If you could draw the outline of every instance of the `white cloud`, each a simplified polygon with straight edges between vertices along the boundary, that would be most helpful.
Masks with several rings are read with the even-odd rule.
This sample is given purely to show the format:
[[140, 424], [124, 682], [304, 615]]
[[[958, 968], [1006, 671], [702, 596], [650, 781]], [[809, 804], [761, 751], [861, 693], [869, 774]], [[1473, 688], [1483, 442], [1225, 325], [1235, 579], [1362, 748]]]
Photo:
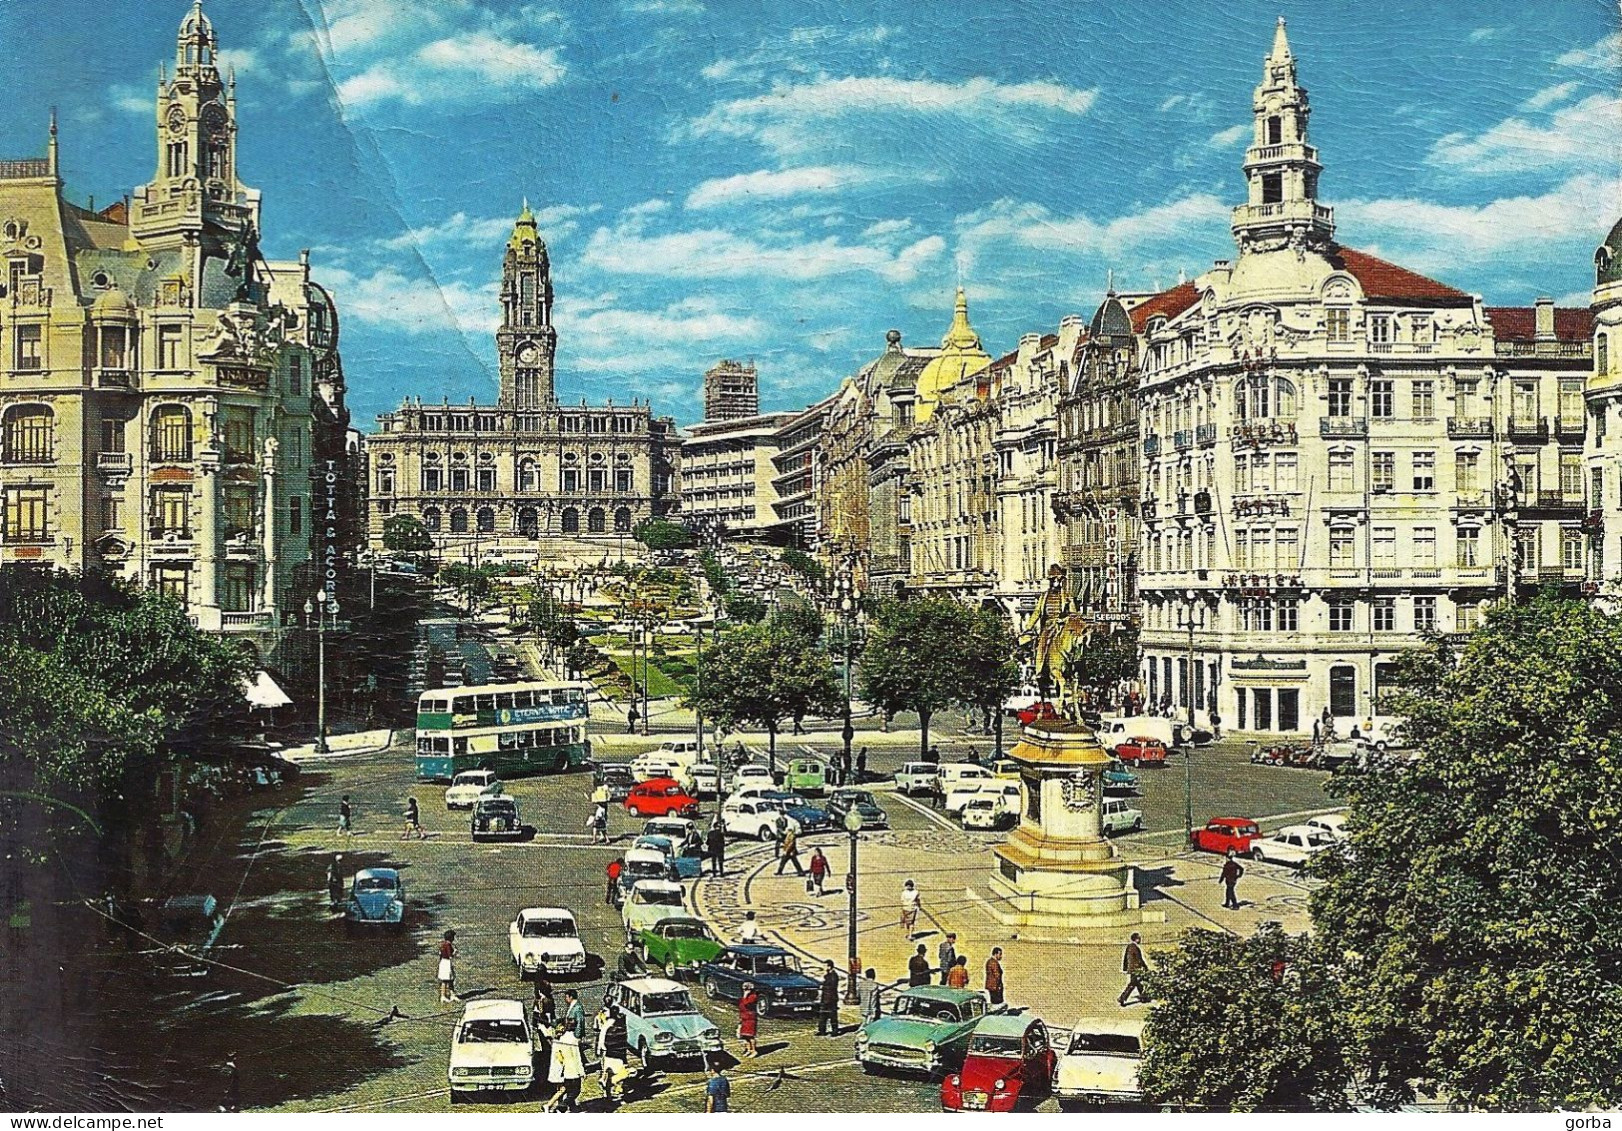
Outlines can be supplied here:
[[868, 179], [865, 171], [857, 167], [809, 166], [782, 170], [762, 170], [703, 181], [690, 192], [686, 201], [687, 209], [703, 209], [745, 200], [779, 199], [811, 193], [824, 193], [837, 191]]
[[560, 339], [569, 343], [575, 366], [584, 371], [694, 370], [695, 355], [752, 346], [768, 337], [771, 331], [766, 321], [754, 315], [729, 312], [712, 300], [696, 298], [677, 302], [658, 309], [637, 309], [621, 306], [572, 315], [563, 307], [558, 314]]
[[525, 43], [505, 40], [485, 31], [440, 38], [421, 46], [405, 60], [383, 59], [341, 82], [337, 89], [339, 101], [350, 110], [393, 100], [410, 106], [443, 101], [470, 101], [512, 97], [550, 87], [561, 81], [567, 72], [556, 47], [541, 48]]
[[138, 87], [127, 85], [113, 85], [108, 92], [108, 100], [111, 105], [124, 112], [149, 115], [154, 113], [156, 101], [151, 87]]
[[384, 267], [367, 274], [356, 274], [340, 266], [327, 266], [318, 272], [322, 284], [331, 290], [344, 318], [372, 326], [408, 334], [441, 334], [450, 329], [465, 335], [492, 334], [499, 324], [499, 302], [495, 282], [474, 287], [457, 280], [436, 281], [408, 275], [393, 267]]
[[1209, 138], [1207, 143], [1209, 147], [1217, 149], [1229, 149], [1251, 135], [1254, 127], [1250, 124], [1241, 123], [1215, 133]]
[[[435, 245], [451, 244], [476, 248], [482, 245], [492, 245], [504, 240], [511, 232], [517, 216], [516, 209], [511, 215], [477, 218], [460, 211], [440, 221], [409, 229], [395, 236], [377, 240], [376, 247], [387, 251], [418, 250]], [[601, 205], [588, 206], [558, 205], [533, 210], [542, 239], [549, 241], [566, 238], [578, 230], [578, 219], [600, 210]]]
[[902, 234], [912, 229], [914, 221], [904, 218], [898, 218], [879, 221], [864, 229], [860, 236], [865, 239], [878, 239], [886, 236]]
[[1573, 80], [1557, 84], [1538, 91], [1523, 103], [1524, 108], [1530, 110], [1541, 110], [1563, 101], [1581, 85], [1577, 81]]
[[1197, 194], [1104, 220], [1082, 215], [1058, 215], [1043, 205], [1005, 199], [958, 219], [960, 242], [972, 261], [989, 248], [1012, 243], [1049, 252], [1119, 257], [1151, 245], [1169, 243], [1199, 247], [1207, 231], [1214, 235], [1226, 227], [1231, 213], [1228, 204], [1211, 194]]
[[1559, 56], [1555, 61], [1559, 65], [1614, 71], [1622, 61], [1622, 31], [1605, 37], [1589, 47], [1574, 49]]
[[705, 14], [707, 8], [697, 0], [627, 0], [624, 6], [627, 11], [638, 14], [692, 16]]
[[255, 50], [246, 48], [226, 48], [219, 51], [216, 57], [219, 68], [223, 72], [233, 71], [239, 75], [247, 75], [259, 73], [263, 70], [258, 54]]
[[1466, 36], [1471, 43], [1481, 42], [1494, 37], [1499, 34], [1499, 29], [1489, 26], [1474, 29]]
[[1431, 163], [1476, 173], [1528, 172], [1559, 168], [1616, 168], [1622, 131], [1622, 97], [1596, 93], [1577, 102], [1556, 108], [1539, 122], [1522, 117], [1506, 118], [1475, 137], [1462, 133], [1447, 134], [1434, 144], [1428, 158]]

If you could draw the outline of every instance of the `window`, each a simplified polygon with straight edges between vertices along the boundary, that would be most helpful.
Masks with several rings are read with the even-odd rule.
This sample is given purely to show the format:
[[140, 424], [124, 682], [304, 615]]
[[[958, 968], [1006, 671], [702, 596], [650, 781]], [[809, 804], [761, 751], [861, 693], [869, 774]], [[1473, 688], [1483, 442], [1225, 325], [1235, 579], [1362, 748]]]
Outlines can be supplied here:
[[1332, 598], [1328, 603], [1329, 628], [1330, 632], [1351, 632], [1355, 630], [1355, 604], [1353, 600], [1346, 598]]
[[1584, 567], [1584, 538], [1580, 530], [1563, 529], [1561, 535], [1561, 565], [1567, 571], [1581, 571]]
[[1263, 528], [1251, 531], [1252, 538], [1251, 557], [1255, 568], [1261, 570], [1270, 570], [1274, 564], [1273, 551], [1272, 530]]
[[1455, 489], [1461, 493], [1478, 491], [1479, 452], [1458, 452], [1456, 456], [1455, 471]]
[[1282, 117], [1274, 115], [1268, 118], [1266, 122], [1266, 145], [1279, 145], [1282, 141]]
[[580, 473], [578, 469], [572, 468], [564, 468], [561, 472], [561, 490], [566, 493], [577, 493], [580, 489]]
[[151, 525], [153, 538], [190, 538], [189, 514], [191, 493], [189, 488], [181, 487], [154, 488], [152, 494]]
[[249, 612], [256, 608], [258, 595], [253, 568], [245, 564], [227, 564], [219, 591], [221, 610], [227, 612]]
[[395, 493], [396, 485], [396, 473], [393, 467], [378, 469], [378, 494], [383, 495], [391, 495]]
[[1348, 378], [1331, 378], [1328, 383], [1328, 415], [1332, 417], [1350, 417], [1352, 408], [1352, 380]]
[[1433, 596], [1418, 596], [1414, 598], [1413, 608], [1414, 630], [1418, 632], [1435, 632], [1437, 624], [1437, 598]]
[[191, 412], [183, 406], [162, 406], [153, 414], [153, 462], [188, 462], [192, 457]]
[[1428, 421], [1434, 419], [1435, 399], [1435, 391], [1434, 382], [1430, 380], [1417, 380], [1412, 383], [1411, 390], [1412, 417], [1417, 421]]
[[495, 511], [491, 508], [485, 507], [478, 510], [476, 516], [476, 527], [478, 532], [482, 534], [495, 533]]
[[1536, 572], [1541, 566], [1540, 541], [1537, 529], [1521, 529], [1516, 533], [1516, 565], [1519, 570]]
[[1558, 408], [1559, 418], [1563, 426], [1573, 429], [1581, 428], [1584, 417], [1584, 384], [1583, 380], [1561, 379], [1559, 386]]
[[1337, 450], [1329, 452], [1329, 491], [1350, 491], [1354, 489], [1354, 477], [1352, 451]]
[[251, 488], [227, 487], [224, 495], [223, 508], [226, 536], [231, 537], [253, 533], [255, 525], [256, 494]]
[[184, 566], [165, 565], [153, 567], [151, 574], [151, 584], [154, 589], [185, 607], [188, 599], [188, 589], [189, 569]]
[[1590, 489], [1591, 493], [1588, 500], [1588, 507], [1597, 508], [1602, 505], [1604, 497], [1604, 473], [1602, 467], [1593, 467], [1590, 471]]
[[1269, 633], [1273, 631], [1274, 619], [1273, 615], [1274, 609], [1271, 601], [1264, 599], [1249, 602], [1244, 611], [1248, 616], [1248, 622], [1247, 631]]
[[614, 513], [614, 529], [616, 533], [630, 533], [632, 529], [632, 517], [631, 512], [628, 508], [620, 507]]
[[48, 515], [49, 487], [22, 486], [5, 488], [4, 538], [7, 543], [42, 543], [48, 541]]
[[1467, 632], [1473, 631], [1478, 627], [1480, 620], [1480, 609], [1478, 605], [1460, 602], [1457, 606], [1455, 612], [1456, 631]]
[[1416, 527], [1413, 531], [1413, 564], [1418, 567], [1434, 567], [1436, 563], [1436, 527]]
[[1596, 338], [1595, 355], [1595, 370], [1597, 374], [1604, 375], [1609, 373], [1609, 342], [1607, 333], [1599, 333]]
[[106, 532], [121, 531], [123, 527], [124, 501], [122, 496], [110, 495], [102, 498], [101, 513], [101, 529]]
[[1301, 567], [1299, 547], [1299, 531], [1292, 527], [1276, 529], [1275, 536], [1276, 568], [1282, 571], [1294, 571]]
[[225, 410], [224, 427], [225, 455], [228, 460], [235, 462], [247, 462], [254, 458], [255, 446], [255, 420], [251, 410], [228, 406]]
[[496, 484], [496, 473], [494, 468], [482, 467], [477, 470], [476, 476], [477, 480], [477, 490], [481, 493], [494, 493]]
[[452, 466], [450, 478], [451, 491], [462, 493], [468, 491], [469, 473], [467, 466]]
[[606, 490], [606, 470], [594, 468], [588, 471], [588, 490], [593, 493], [600, 493]]
[[1383, 597], [1374, 599], [1372, 610], [1372, 629], [1376, 632], [1390, 632], [1395, 631], [1395, 598]]
[[1563, 452], [1560, 457], [1560, 488], [1563, 500], [1581, 502], [1583, 493], [1583, 456], [1579, 453], [1567, 453]]
[[1414, 451], [1412, 455], [1412, 474], [1413, 490], [1417, 492], [1435, 490], [1435, 453], [1431, 451]]
[[1350, 338], [1350, 309], [1342, 307], [1335, 307], [1326, 309], [1326, 329], [1328, 341], [1333, 342], [1348, 342]]
[[1460, 417], [1475, 418], [1480, 407], [1478, 398], [1479, 382], [1473, 379], [1458, 379], [1455, 386], [1456, 396], [1456, 411]]
[[[1249, 532], [1245, 530], [1239, 530], [1235, 532], [1234, 550], [1234, 565], [1240, 569], [1249, 567]], [[1157, 535], [1152, 542], [1154, 553], [1154, 569], [1159, 570], [1159, 539]]]
[[621, 494], [627, 494], [633, 492], [634, 472], [629, 469], [616, 469], [615, 474], [615, 492]]
[[1428, 314], [1415, 314], [1411, 316], [1410, 322], [1412, 341], [1417, 344], [1431, 344], [1434, 340], [1434, 333], [1432, 319]]
[[23, 405], [10, 407], [5, 411], [3, 456], [5, 463], [48, 463], [54, 459], [54, 412], [44, 405]]
[[1245, 455], [1235, 455], [1235, 493], [1246, 494], [1252, 490], [1252, 482], [1249, 457]]
[[1370, 314], [1368, 321], [1368, 339], [1371, 344], [1389, 344], [1392, 340], [1392, 321], [1389, 314]]
[[1275, 489], [1279, 492], [1293, 492], [1298, 490], [1298, 458], [1295, 452], [1281, 452], [1274, 455], [1275, 479]]
[[1396, 554], [1396, 528], [1391, 526], [1378, 526], [1373, 529], [1372, 536], [1373, 566], [1377, 569], [1395, 569], [1397, 565]]
[[468, 513], [465, 508], [457, 507], [450, 512], [450, 533], [463, 534], [468, 533], [469, 525]]
[[1330, 530], [1329, 541], [1329, 565], [1333, 568], [1351, 568], [1355, 566], [1355, 533], [1351, 527], [1337, 527]]
[[1391, 419], [1395, 417], [1394, 399], [1395, 401], [1394, 382], [1388, 379], [1379, 379], [1370, 382], [1370, 414], [1375, 419]]
[[1459, 527], [1456, 538], [1457, 548], [1456, 565], [1460, 568], [1477, 568], [1481, 565], [1480, 550], [1480, 529], [1476, 527]]
[[1257, 453], [1252, 457], [1254, 490], [1264, 493], [1271, 491], [1272, 486], [1271, 461], [1267, 453]]
[[422, 510], [422, 521], [425, 528], [431, 532], [437, 532], [441, 530], [442, 517], [439, 509], [431, 507]]
[[42, 327], [38, 324], [20, 324], [15, 326], [15, 368], [21, 370], [38, 370], [43, 368], [42, 351]]
[[1262, 204], [1275, 204], [1283, 201], [1283, 178], [1281, 173], [1268, 173], [1262, 175]]
[[1394, 489], [1395, 483], [1394, 469], [1395, 463], [1395, 453], [1390, 451], [1376, 451], [1371, 454], [1371, 486], [1374, 491], [1390, 491]]
[[539, 477], [536, 462], [530, 458], [520, 462], [518, 477], [518, 488], [521, 493], [536, 493], [539, 489]]
[[601, 508], [592, 508], [588, 513], [587, 521], [588, 527], [588, 533], [606, 533], [606, 514]]
[[1293, 599], [1278, 599], [1275, 604], [1277, 627], [1277, 631], [1285, 633], [1293, 633], [1299, 631], [1299, 603]]
[[1537, 415], [1537, 383], [1533, 381], [1515, 381], [1512, 387], [1512, 417], [1524, 424], [1531, 423]]

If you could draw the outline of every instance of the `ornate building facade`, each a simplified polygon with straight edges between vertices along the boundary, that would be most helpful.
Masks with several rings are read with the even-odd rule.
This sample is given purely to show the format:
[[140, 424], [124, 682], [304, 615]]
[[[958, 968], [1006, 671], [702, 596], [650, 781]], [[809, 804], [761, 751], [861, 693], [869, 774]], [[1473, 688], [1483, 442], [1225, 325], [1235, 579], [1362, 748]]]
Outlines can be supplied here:
[[1617, 357], [1622, 345], [1622, 220], [1617, 221], [1595, 254], [1595, 281], [1591, 311], [1593, 318], [1592, 367], [1585, 391], [1591, 439], [1585, 456], [1588, 479], [1587, 508], [1584, 524], [1590, 539], [1589, 585], [1612, 610], [1622, 605], [1622, 360]]
[[196, 4], [179, 27], [173, 74], [161, 74], [155, 100], [156, 172], [130, 199], [95, 212], [64, 199], [53, 120], [46, 157], [0, 162], [0, 254], [8, 264], [0, 304], [0, 343], [7, 379], [0, 393], [0, 486], [5, 496], [0, 561], [110, 570], [173, 594], [202, 630], [235, 636], [272, 658], [326, 572], [311, 554], [348, 557], [342, 505], [326, 506], [326, 453], [345, 450], [344, 377], [338, 354], [336, 305], [311, 277], [308, 262], [267, 265], [258, 253], [261, 196], [238, 177], [235, 78], [219, 69], [217, 35]]
[[501, 381], [495, 405], [424, 404], [420, 398], [378, 418], [380, 430], [367, 438], [371, 482], [370, 531], [373, 544], [381, 545], [384, 526], [394, 514], [419, 518], [442, 546], [529, 556], [599, 556], [609, 543], [623, 544], [641, 521], [666, 515], [676, 504], [675, 469], [680, 444], [672, 419], [654, 416], [651, 406], [634, 398], [629, 405], [560, 405], [555, 396], [556, 331], [552, 324], [553, 290], [547, 250], [526, 203], [505, 248], [501, 288], [502, 322], [496, 334]]

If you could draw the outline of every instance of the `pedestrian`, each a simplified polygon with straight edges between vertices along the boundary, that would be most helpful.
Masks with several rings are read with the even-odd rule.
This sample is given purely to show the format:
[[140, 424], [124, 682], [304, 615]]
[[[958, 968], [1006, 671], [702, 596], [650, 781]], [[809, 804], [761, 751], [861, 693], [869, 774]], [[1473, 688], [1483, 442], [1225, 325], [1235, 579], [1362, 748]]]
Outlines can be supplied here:
[[868, 755], [868, 747], [864, 745], [861, 747], [856, 759], [856, 781], [859, 782], [865, 779], [867, 773]]
[[440, 1004], [448, 1004], [461, 1000], [454, 992], [454, 960], [457, 956], [457, 950], [455, 946], [455, 930], [446, 930], [443, 935], [438, 950], [437, 978], [440, 990]]
[[608, 813], [606, 804], [602, 802], [597, 802], [587, 821], [588, 826], [591, 831], [593, 844], [608, 844], [607, 830], [608, 820]]
[[640, 714], [634, 702], [629, 708], [627, 712], [627, 722], [626, 733], [635, 733]]
[[584, 1068], [579, 1039], [571, 1028], [564, 1026], [547, 1033], [550, 1043], [548, 1079], [554, 1086], [554, 1092], [542, 1109], [549, 1112], [570, 1112], [576, 1109], [584, 1075]]
[[572, 1033], [576, 1039], [577, 1043], [583, 1042], [586, 1036], [586, 1023], [582, 1006], [577, 991], [571, 988], [565, 991], [565, 999], [566, 1003], [563, 1021], [565, 1028]]
[[949, 931], [937, 948], [938, 968], [943, 986], [947, 983], [947, 975], [955, 963], [957, 957], [956, 950], [956, 934]]
[[1128, 983], [1118, 999], [1118, 1004], [1124, 1008], [1128, 1003], [1128, 999], [1136, 992], [1139, 1002], [1147, 1002], [1141, 982], [1142, 975], [1149, 969], [1141, 947], [1141, 935], [1134, 931], [1124, 949], [1122, 969], [1128, 978]]
[[900, 924], [905, 934], [910, 938], [914, 932], [921, 905], [921, 893], [917, 888], [913, 880], [909, 879], [904, 882], [901, 898], [901, 913]]
[[728, 1113], [731, 1088], [730, 1083], [725, 1075], [717, 1057], [706, 1057], [707, 1079], [705, 1087], [706, 1102], [705, 1113]]
[[726, 833], [718, 811], [710, 823], [706, 836], [706, 844], [711, 865], [711, 874], [715, 876], [725, 875], [725, 861]]
[[545, 962], [538, 964], [533, 980], [533, 992], [532, 1013], [536, 1028], [550, 1027], [555, 1019], [555, 1009], [554, 988], [549, 979]]
[[927, 956], [925, 944], [921, 943], [917, 945], [916, 952], [908, 959], [908, 982], [909, 988], [930, 985], [931, 968]]
[[1219, 880], [1225, 887], [1223, 907], [1227, 909], [1239, 909], [1240, 905], [1236, 893], [1236, 884], [1244, 874], [1244, 868], [1238, 863], [1236, 851], [1230, 848], [1227, 853], [1227, 857], [1219, 876]]
[[880, 993], [881, 987], [874, 968], [868, 967], [863, 973], [858, 986], [859, 1014], [863, 1023], [875, 1020], [881, 1015]]
[[1322, 743], [1322, 725], [1319, 719], [1314, 719], [1312, 730], [1312, 743], [1315, 748]]
[[340, 801], [337, 833], [341, 836], [353, 836], [352, 822], [353, 818], [353, 809], [349, 794], [344, 794]]
[[760, 939], [760, 930], [755, 911], [751, 910], [745, 912], [745, 920], [740, 927], [737, 941], [741, 944], [750, 945], [758, 943]]
[[623, 860], [617, 859], [608, 864], [606, 870], [607, 884], [605, 894], [605, 902], [610, 906], [616, 906], [618, 899], [617, 881], [623, 868]]
[[969, 975], [966, 956], [958, 955], [944, 977], [944, 984], [950, 988], [959, 989], [967, 989], [969, 984]]
[[330, 904], [334, 907], [341, 905], [344, 900], [345, 881], [343, 873], [344, 869], [342, 854], [334, 854], [328, 868], [326, 880]]
[[813, 852], [809, 865], [811, 881], [815, 889], [815, 894], [819, 897], [824, 896], [824, 885], [830, 870], [830, 865], [820, 847], [816, 847]]
[[616, 1004], [607, 1001], [598, 1017], [598, 1050], [600, 1063], [599, 1079], [606, 1099], [617, 1104], [623, 1099], [624, 1084], [630, 1073], [627, 1067], [628, 1043], [626, 1024]]
[[426, 835], [421, 826], [419, 804], [415, 796], [408, 796], [405, 812], [405, 826], [401, 839], [426, 839]]
[[1004, 1004], [1005, 986], [1004, 973], [1001, 960], [1003, 952], [1001, 947], [994, 947], [985, 965], [985, 988], [990, 1004], [999, 1005]]
[[780, 846], [780, 853], [776, 875], [782, 875], [786, 865], [792, 863], [798, 876], [805, 876], [805, 871], [798, 854], [796, 829], [791, 826], [785, 829]]
[[738, 1007], [739, 1022], [737, 1032], [738, 1038], [746, 1045], [742, 1058], [754, 1058], [759, 1055], [757, 1046], [759, 1022], [759, 997], [752, 982], [745, 982]]
[[817, 1035], [838, 1037], [840, 1033], [838, 1010], [840, 1002], [840, 990], [838, 973], [834, 962], [829, 960], [820, 982], [818, 1005], [818, 1020]]
[[924, 760], [939, 766], [941, 759], [940, 751], [938, 745], [931, 745]]
[[236, 1113], [240, 1111], [240, 1075], [236, 1061], [236, 1053], [229, 1053], [221, 1069], [222, 1081], [222, 1093], [219, 1111], [229, 1113]]

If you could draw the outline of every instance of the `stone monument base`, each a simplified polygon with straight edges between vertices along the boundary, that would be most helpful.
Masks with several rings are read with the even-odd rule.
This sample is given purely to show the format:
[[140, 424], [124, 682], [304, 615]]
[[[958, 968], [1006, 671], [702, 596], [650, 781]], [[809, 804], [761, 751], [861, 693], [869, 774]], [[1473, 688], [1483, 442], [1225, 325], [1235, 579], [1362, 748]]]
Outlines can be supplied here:
[[1029, 826], [1020, 826], [1007, 843], [994, 847], [997, 868], [987, 879], [985, 892], [970, 890], [967, 894], [998, 922], [1019, 929], [1022, 937], [1063, 936], [1090, 928], [1116, 927], [1164, 919], [1164, 913], [1143, 912], [1135, 881], [1136, 867], [1118, 860], [1114, 846], [1103, 838], [1074, 839], [1045, 836]]

